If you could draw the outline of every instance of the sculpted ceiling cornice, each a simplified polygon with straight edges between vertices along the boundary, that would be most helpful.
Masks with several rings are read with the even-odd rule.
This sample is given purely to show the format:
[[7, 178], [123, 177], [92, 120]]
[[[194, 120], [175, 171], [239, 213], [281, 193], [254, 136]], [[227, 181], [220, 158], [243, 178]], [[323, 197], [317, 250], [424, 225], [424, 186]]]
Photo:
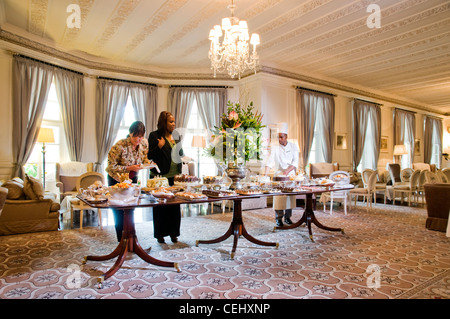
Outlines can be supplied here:
[[[234, 81], [238, 82], [238, 79], [230, 79], [228, 76], [219, 74], [215, 79], [211, 73], [201, 73], [183, 72], [173, 73], [156, 71], [135, 67], [122, 66], [104, 62], [94, 61], [84, 57], [59, 50], [39, 42], [26, 38], [0, 28], [0, 41], [4, 41], [8, 43], [46, 55], [54, 59], [65, 61], [96, 72], [104, 72], [143, 77], [153, 80], [206, 80], [212, 82]], [[274, 75], [298, 81], [315, 85], [324, 86], [333, 89], [365, 97], [388, 102], [412, 108], [445, 116], [450, 115], [428, 107], [399, 99], [389, 97], [353, 87], [349, 85], [345, 85], [330, 81], [316, 78], [302, 74], [295, 73], [267, 66], [260, 66], [256, 72]], [[244, 79], [255, 73], [249, 73], [241, 77]], [[85, 74], [88, 76], [93, 74]]]

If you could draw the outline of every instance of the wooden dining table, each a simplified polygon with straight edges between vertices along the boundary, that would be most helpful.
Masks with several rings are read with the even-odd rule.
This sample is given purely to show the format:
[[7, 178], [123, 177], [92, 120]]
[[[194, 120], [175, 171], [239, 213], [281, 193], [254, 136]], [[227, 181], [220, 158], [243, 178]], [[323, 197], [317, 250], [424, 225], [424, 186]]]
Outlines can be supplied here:
[[217, 201], [230, 200], [234, 202], [233, 216], [228, 230], [220, 237], [210, 240], [197, 240], [195, 245], [204, 244], [212, 244], [221, 242], [234, 235], [233, 244], [230, 255], [233, 260], [237, 247], [238, 241], [241, 236], [253, 243], [259, 245], [278, 248], [280, 243], [262, 241], [249, 234], [245, 227], [242, 212], [242, 200], [261, 197], [295, 195], [306, 195], [306, 207], [302, 218], [296, 223], [290, 226], [278, 227], [274, 229], [289, 229], [297, 227], [304, 223], [308, 226], [311, 240], [313, 240], [311, 226], [312, 223], [320, 228], [331, 231], [339, 231], [343, 232], [343, 229], [327, 227], [318, 222], [314, 214], [312, 200], [312, 195], [337, 190], [343, 190], [343, 188], [305, 188], [300, 192], [256, 194], [250, 195], [240, 195], [224, 197], [209, 197], [202, 199], [190, 200], [174, 197], [169, 199], [156, 201], [145, 195], [135, 198], [135, 200], [119, 204], [111, 200], [103, 202], [92, 202], [80, 195], [76, 196], [82, 201], [91, 207], [103, 209], [114, 208], [119, 209], [123, 211], [123, 231], [121, 240], [118, 245], [110, 254], [102, 256], [85, 256], [83, 260], [83, 265], [89, 261], [104, 261], [118, 257], [113, 266], [98, 278], [97, 282], [98, 288], [102, 288], [105, 280], [115, 274], [122, 266], [127, 256], [128, 252], [133, 252], [146, 262], [157, 266], [173, 268], [180, 273], [179, 263], [160, 260], [149, 255], [140, 245], [137, 238], [134, 219], [134, 212], [135, 208], [152, 207], [185, 204], [194, 204], [209, 203]]

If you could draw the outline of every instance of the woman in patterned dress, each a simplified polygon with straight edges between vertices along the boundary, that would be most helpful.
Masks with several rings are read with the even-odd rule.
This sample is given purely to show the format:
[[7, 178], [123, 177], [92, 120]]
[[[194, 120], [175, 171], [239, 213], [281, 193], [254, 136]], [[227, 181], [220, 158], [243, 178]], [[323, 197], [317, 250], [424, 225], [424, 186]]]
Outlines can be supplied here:
[[[120, 140], [110, 149], [108, 156], [108, 164], [106, 170], [108, 174], [107, 178], [109, 187], [121, 182], [118, 175], [128, 173], [133, 183], [137, 183], [137, 174], [141, 169], [141, 165], [144, 164], [150, 163], [148, 156], [148, 142], [146, 138], [144, 138], [145, 132], [145, 126], [141, 121], [136, 121], [130, 126], [127, 138]], [[119, 242], [121, 240], [123, 228], [123, 212], [120, 210], [112, 209], [114, 217], [117, 237]]]

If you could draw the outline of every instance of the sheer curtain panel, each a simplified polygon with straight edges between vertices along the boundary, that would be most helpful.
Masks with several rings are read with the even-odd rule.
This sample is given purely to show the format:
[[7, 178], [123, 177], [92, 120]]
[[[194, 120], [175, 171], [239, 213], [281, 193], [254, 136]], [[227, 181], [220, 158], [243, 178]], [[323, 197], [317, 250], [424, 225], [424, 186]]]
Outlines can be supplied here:
[[58, 101], [61, 107], [62, 120], [67, 143], [70, 160], [80, 162], [82, 158], [84, 131], [85, 98], [84, 76], [76, 73], [56, 68], [55, 69], [55, 83]]
[[41, 124], [48, 95], [49, 90], [52, 82], [54, 71], [54, 67], [36, 61], [19, 56], [14, 56], [13, 67], [13, 140], [13, 154], [15, 162], [13, 176], [24, 178], [24, 166], [30, 155], [36, 142]]
[[226, 111], [227, 95], [227, 88], [197, 88], [194, 90], [200, 115], [201, 118], [206, 128], [209, 129], [220, 125], [220, 118], [222, 114]]
[[297, 102], [299, 130], [298, 136], [300, 156], [299, 161], [299, 167], [306, 168], [310, 154], [316, 126], [318, 127], [317, 133], [320, 135], [316, 137], [322, 139], [323, 143], [322, 152], [326, 162], [332, 163], [333, 142], [334, 132], [335, 102], [334, 97], [328, 94], [301, 89], [297, 89]]
[[176, 123], [176, 128], [186, 128], [188, 122], [189, 116], [191, 112], [195, 97], [195, 92], [192, 88], [180, 87], [170, 87], [169, 90], [168, 97], [169, 111], [174, 115]]
[[101, 163], [103, 162], [114, 143], [123, 116], [127, 101], [129, 92], [129, 88], [127, 84], [123, 82], [104, 79], [98, 79], [97, 82], [96, 109], [96, 119], [97, 161], [94, 169], [98, 172], [102, 171]]
[[157, 113], [157, 87], [153, 85], [137, 84], [129, 84], [130, 96], [131, 96], [136, 118], [142, 121], [145, 125], [146, 131], [147, 136], [152, 131], [156, 130]]
[[381, 109], [379, 105], [365, 101], [354, 99], [352, 108], [353, 116], [353, 128], [352, 132], [353, 146], [353, 169], [356, 173], [357, 168], [361, 161], [366, 142], [366, 134], [369, 123], [373, 131], [373, 142], [368, 150], [372, 155], [372, 169], [376, 170], [377, 168], [380, 151], [381, 135]]
[[[400, 109], [395, 109], [394, 116], [394, 145], [405, 145], [408, 151], [409, 165], [408, 167], [412, 167], [412, 165], [414, 158], [414, 152], [415, 130], [415, 113]], [[406, 168], [405, 166], [401, 168]]]
[[424, 116], [424, 133], [423, 137], [424, 153], [424, 163], [431, 163], [433, 152], [433, 145], [438, 145], [439, 149], [438, 163], [437, 167], [440, 168], [442, 163], [442, 138], [443, 126], [442, 119], [440, 119], [428, 116]]

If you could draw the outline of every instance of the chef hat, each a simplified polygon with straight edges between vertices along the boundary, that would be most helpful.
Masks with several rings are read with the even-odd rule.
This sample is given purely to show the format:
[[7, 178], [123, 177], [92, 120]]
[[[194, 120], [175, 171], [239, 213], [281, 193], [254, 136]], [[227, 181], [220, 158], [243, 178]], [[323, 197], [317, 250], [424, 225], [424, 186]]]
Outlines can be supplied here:
[[286, 123], [282, 122], [284, 123], [280, 123], [276, 126], [278, 126], [279, 133], [286, 134], [288, 134], [288, 123]]

